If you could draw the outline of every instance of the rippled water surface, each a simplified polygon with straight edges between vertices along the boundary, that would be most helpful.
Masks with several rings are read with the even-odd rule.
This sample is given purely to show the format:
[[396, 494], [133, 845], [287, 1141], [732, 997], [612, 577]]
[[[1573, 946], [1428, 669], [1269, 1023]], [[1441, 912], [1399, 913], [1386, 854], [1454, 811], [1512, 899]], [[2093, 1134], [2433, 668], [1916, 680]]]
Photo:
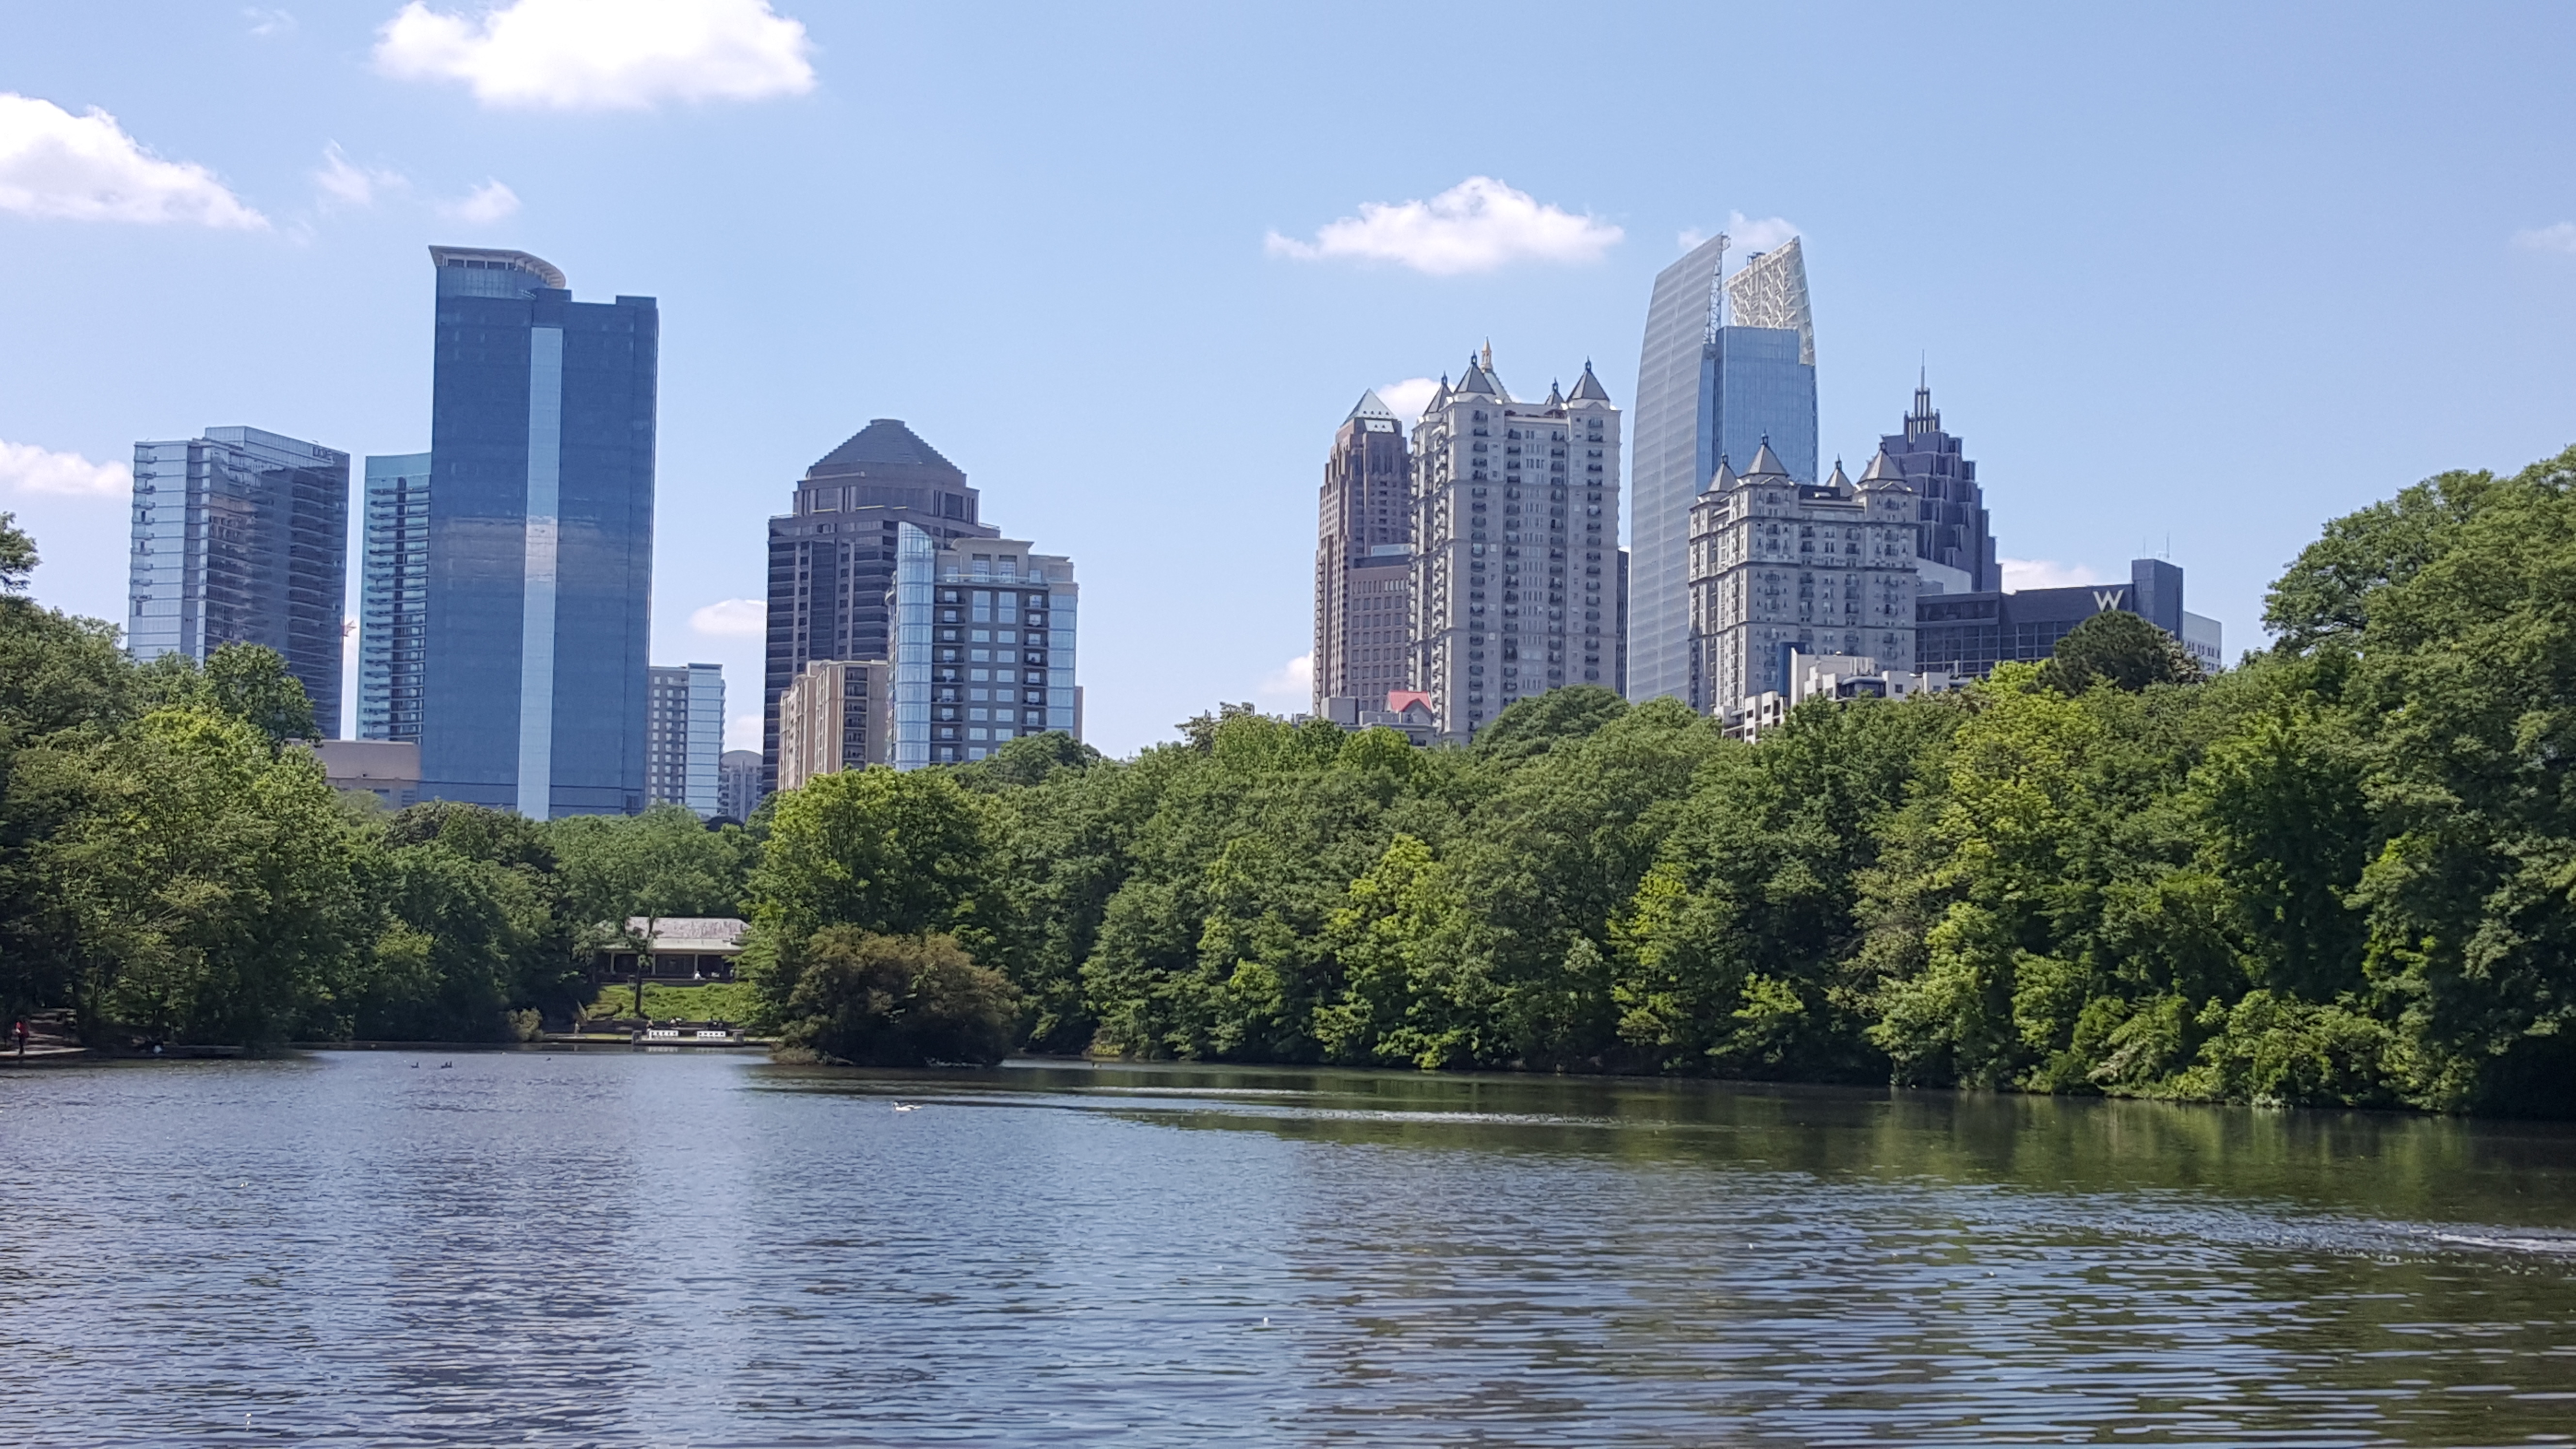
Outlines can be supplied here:
[[779, 1068], [743, 1056], [346, 1053], [275, 1060], [0, 1072], [0, 1443], [517, 1445], [2190, 1443], [2471, 1445], [2576, 1442], [2576, 1134], [2566, 1127], [1934, 1094], [1273, 1070], [1039, 1067], [911, 1076]]

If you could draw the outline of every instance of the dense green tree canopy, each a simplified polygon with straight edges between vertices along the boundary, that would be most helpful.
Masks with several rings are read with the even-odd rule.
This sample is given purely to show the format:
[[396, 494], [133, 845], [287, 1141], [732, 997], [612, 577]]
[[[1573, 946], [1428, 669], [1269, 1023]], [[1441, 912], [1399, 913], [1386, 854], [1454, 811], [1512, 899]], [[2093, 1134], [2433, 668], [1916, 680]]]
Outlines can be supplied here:
[[124, 663], [108, 627], [40, 610], [19, 593], [34, 549], [0, 525], [0, 984], [18, 1004], [74, 1006], [102, 1037], [494, 1037], [509, 1013], [568, 1014], [606, 927], [635, 915], [747, 913], [759, 1025], [839, 1061], [988, 1060], [1010, 1047], [1193, 1059], [1680, 1073], [2491, 1111], [2576, 1112], [2576, 451], [2509, 476], [2448, 473], [2326, 526], [2269, 596], [2273, 647], [2208, 680], [2172, 639], [2125, 612], [2088, 619], [2041, 665], [2012, 665], [1954, 695], [1807, 703], [1751, 744], [1667, 699], [1631, 706], [1604, 689], [1564, 689], [1514, 704], [1465, 749], [1220, 706], [1129, 761], [1045, 735], [960, 769], [836, 773], [765, 803], [748, 827], [708, 831], [684, 811], [536, 824], [476, 807], [428, 804], [387, 817], [334, 801], [292, 737], [299, 695], [272, 656], [229, 651], [206, 669]]

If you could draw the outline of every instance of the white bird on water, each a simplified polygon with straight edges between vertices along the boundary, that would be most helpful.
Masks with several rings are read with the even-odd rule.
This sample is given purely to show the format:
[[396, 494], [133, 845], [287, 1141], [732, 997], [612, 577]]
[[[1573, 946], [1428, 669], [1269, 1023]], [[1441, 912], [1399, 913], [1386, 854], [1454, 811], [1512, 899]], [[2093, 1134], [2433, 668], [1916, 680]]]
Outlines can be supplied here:
[[893, 1110], [897, 1112], [910, 1112], [918, 1109], [918, 1104], [903, 1102], [898, 1102], [894, 1104]]

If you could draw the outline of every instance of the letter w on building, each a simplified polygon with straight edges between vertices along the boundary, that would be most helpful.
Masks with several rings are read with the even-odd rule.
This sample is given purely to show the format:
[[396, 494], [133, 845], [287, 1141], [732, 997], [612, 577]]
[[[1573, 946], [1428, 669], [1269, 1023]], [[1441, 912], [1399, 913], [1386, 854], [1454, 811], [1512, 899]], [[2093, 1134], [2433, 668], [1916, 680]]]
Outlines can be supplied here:
[[2125, 590], [2113, 589], [2105, 591], [2096, 591], [2093, 596], [2097, 611], [2104, 611], [2120, 608]]

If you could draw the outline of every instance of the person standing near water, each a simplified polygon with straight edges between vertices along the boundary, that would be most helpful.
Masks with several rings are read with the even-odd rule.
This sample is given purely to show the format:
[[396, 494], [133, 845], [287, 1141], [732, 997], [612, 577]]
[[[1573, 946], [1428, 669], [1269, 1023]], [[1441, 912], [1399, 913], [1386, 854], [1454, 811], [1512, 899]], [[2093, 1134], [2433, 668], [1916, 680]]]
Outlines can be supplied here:
[[28, 1024], [22, 1017], [15, 1021], [11, 1034], [15, 1042], [17, 1056], [22, 1060], [25, 1056], [30, 1033]]

